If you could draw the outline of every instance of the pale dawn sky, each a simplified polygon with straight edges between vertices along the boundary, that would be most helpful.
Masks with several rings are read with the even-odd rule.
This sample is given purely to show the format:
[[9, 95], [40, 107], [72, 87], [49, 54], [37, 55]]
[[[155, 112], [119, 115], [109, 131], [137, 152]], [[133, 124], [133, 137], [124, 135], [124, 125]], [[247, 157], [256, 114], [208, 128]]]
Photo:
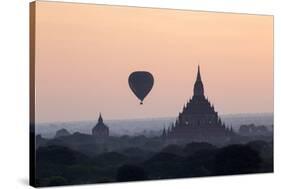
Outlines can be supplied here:
[[[97, 119], [99, 111], [103, 114], [104, 119], [125, 119], [176, 116], [193, 93], [193, 85], [196, 77], [197, 65], [200, 64], [201, 74], [205, 89], [205, 94], [214, 105], [219, 114], [273, 112], [273, 17], [269, 16], [191, 11], [99, 5], [49, 2], [36, 2], [36, 61], [35, 65], [36, 99], [36, 122], [91, 120]], [[153, 89], [144, 101], [144, 105], [140, 106], [139, 101], [130, 90], [128, 83], [128, 77], [132, 71], [146, 70], [153, 74], [155, 80]]]

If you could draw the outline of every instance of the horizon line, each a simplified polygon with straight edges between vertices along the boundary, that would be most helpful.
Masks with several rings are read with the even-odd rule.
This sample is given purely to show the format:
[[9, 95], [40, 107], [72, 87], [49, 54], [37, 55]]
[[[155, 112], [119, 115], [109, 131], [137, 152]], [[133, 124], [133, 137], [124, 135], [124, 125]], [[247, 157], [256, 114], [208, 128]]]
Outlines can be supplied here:
[[[157, 117], [150, 117], [144, 118], [146, 117], [132, 118], [126, 118], [122, 119], [114, 118], [107, 119], [103, 117], [103, 120], [106, 121], [122, 121], [139, 120], [145, 120], [162, 119], [173, 118], [177, 118], [177, 115], [173, 116]], [[98, 116], [97, 119], [91, 119], [79, 120], [75, 120], [57, 121], [42, 121], [36, 122], [35, 120], [35, 127], [36, 125], [37, 124], [43, 124], [58, 123], [62, 123], [79, 122], [90, 122], [98, 120]], [[261, 112], [247, 113], [243, 112], [245, 113], [232, 113], [220, 114], [218, 113], [219, 116], [229, 116], [246, 115], [251, 115], [268, 114], [272, 114], [270, 115], [274, 116], [274, 112]]]

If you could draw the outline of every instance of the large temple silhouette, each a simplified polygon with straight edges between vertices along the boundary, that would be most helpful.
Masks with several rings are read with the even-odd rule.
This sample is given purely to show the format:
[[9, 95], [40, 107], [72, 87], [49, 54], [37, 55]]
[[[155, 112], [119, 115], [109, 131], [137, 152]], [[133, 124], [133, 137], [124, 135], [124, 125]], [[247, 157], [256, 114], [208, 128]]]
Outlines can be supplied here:
[[193, 96], [184, 106], [182, 112], [180, 112], [176, 120], [168, 129], [164, 128], [163, 131], [162, 136], [169, 139], [184, 139], [192, 141], [214, 141], [226, 139], [234, 134], [232, 127], [228, 128], [221, 120], [214, 108], [204, 94], [204, 86], [201, 78], [200, 69], [199, 65], [198, 67], [197, 77], [194, 86], [193, 92]]

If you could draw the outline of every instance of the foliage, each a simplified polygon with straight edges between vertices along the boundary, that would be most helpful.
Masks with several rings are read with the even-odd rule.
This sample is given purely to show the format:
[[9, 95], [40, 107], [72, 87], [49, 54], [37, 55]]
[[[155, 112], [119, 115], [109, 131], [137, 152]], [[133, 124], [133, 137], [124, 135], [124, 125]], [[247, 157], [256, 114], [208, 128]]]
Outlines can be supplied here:
[[[80, 133], [73, 136], [68, 136], [55, 139], [47, 144], [38, 148], [36, 152], [36, 184], [39, 186], [50, 186], [61, 185], [124, 181], [131, 181], [156, 179], [179, 178], [237, 174], [271, 172], [273, 171], [273, 147], [272, 142], [262, 141], [263, 140], [253, 141], [246, 144], [233, 144], [220, 147], [204, 142], [195, 142], [184, 144], [169, 144], [162, 141], [156, 138], [136, 137], [135, 138], [129, 137], [112, 138], [107, 141], [107, 145], [110, 150], [101, 150], [104, 145], [101, 141], [96, 141], [89, 137], [84, 138]], [[79, 138], [78, 144], [74, 145], [74, 142]]]

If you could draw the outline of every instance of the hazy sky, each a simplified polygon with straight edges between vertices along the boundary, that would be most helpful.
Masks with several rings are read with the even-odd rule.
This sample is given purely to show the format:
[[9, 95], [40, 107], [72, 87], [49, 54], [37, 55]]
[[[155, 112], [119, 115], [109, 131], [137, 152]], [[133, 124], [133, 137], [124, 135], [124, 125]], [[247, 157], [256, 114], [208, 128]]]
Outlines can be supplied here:
[[[90, 120], [97, 119], [98, 113], [102, 112], [104, 119], [121, 119], [176, 116], [193, 93], [193, 86], [196, 76], [197, 66], [200, 62], [201, 74], [205, 89], [205, 94], [215, 106], [219, 114], [273, 112], [273, 16], [266, 16], [186, 11], [177, 10], [107, 6], [83, 4], [44, 2], [37, 2], [36, 27], [36, 122], [43, 122], [81, 120]], [[140, 106], [139, 101], [130, 90], [128, 84], [128, 77], [130, 73], [137, 70], [144, 70], [152, 73], [155, 80], [153, 89], [144, 101], [144, 105]]]

